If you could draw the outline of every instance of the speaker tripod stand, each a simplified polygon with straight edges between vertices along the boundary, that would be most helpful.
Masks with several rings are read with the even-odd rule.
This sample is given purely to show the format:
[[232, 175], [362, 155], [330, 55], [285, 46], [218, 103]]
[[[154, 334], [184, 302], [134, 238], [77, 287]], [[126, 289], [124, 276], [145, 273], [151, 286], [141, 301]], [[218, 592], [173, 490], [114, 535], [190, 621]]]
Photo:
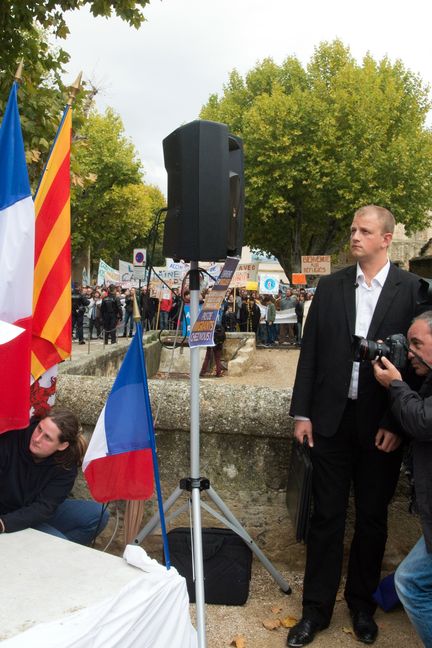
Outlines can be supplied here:
[[[191, 369], [190, 374], [190, 397], [191, 405], [190, 442], [191, 476], [180, 481], [180, 485], [172, 493], [163, 505], [164, 512], [168, 512], [174, 505], [184, 491], [191, 492], [187, 502], [168, 516], [167, 521], [172, 520], [189, 507], [189, 499], [192, 503], [193, 556], [195, 583], [198, 641], [198, 648], [206, 648], [204, 583], [202, 539], [201, 508], [207, 511], [216, 519], [239, 535], [250, 548], [286, 594], [291, 594], [291, 589], [289, 585], [264, 554], [211, 486], [208, 479], [200, 477], [199, 408], [200, 347], [191, 347], [190, 352]], [[199, 279], [198, 262], [192, 261], [190, 267], [190, 310], [192, 327], [198, 317], [199, 303]], [[160, 520], [158, 512], [149, 521], [134, 539], [134, 544], [140, 544], [158, 525]], [[218, 512], [201, 499], [201, 492], [206, 492], [210, 500], [219, 508]]]

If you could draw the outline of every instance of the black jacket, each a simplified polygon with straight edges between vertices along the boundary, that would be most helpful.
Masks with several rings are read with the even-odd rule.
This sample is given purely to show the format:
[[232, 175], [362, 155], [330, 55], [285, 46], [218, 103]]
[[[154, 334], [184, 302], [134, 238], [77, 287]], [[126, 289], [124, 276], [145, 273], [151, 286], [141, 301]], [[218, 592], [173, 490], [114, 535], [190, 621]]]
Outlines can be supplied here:
[[83, 317], [85, 312], [86, 308], [90, 303], [89, 299], [88, 299], [83, 295], [79, 293], [72, 293], [72, 313], [77, 315], [81, 314]]
[[15, 430], [0, 435], [0, 516], [4, 523], [6, 532], [13, 532], [37, 525], [49, 519], [55, 512], [57, 508], [66, 498], [72, 489], [77, 473], [76, 467], [68, 470], [56, 464], [54, 455], [36, 464], [29, 450], [29, 442], [34, 429], [39, 421], [33, 421], [27, 429]]
[[[353, 365], [352, 340], [355, 329], [356, 296], [356, 266], [351, 266], [331, 275], [321, 278], [309, 310], [304, 329], [304, 333], [291, 404], [290, 414], [308, 417], [312, 422], [314, 432], [327, 437], [333, 436], [339, 427], [347, 401]], [[418, 277], [391, 264], [389, 272], [376, 306], [367, 336], [371, 340], [384, 339], [395, 333], [406, 334], [412, 319], [416, 314], [419, 283]], [[381, 426], [384, 414], [388, 406], [387, 391], [375, 380], [371, 363], [363, 362], [360, 366], [358, 394], [358, 424], [362, 438], [366, 445], [372, 447], [377, 429]]]
[[390, 403], [392, 413], [404, 431], [412, 440], [414, 480], [416, 499], [421, 519], [423, 531], [428, 552], [432, 554], [432, 372], [430, 372], [424, 381], [419, 392], [412, 390], [407, 383], [398, 380], [392, 381], [389, 390]]
[[120, 300], [116, 297], [112, 295], [108, 295], [102, 300], [101, 307], [101, 315], [106, 329], [111, 325], [118, 320], [122, 318], [122, 310]]

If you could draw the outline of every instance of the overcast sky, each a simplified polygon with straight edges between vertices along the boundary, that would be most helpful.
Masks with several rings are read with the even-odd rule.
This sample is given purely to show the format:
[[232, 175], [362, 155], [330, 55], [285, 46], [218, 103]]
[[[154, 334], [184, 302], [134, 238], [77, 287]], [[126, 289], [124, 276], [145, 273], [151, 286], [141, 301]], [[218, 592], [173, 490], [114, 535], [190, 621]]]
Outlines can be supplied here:
[[306, 64], [320, 41], [341, 38], [359, 61], [368, 50], [376, 59], [388, 55], [392, 61], [400, 57], [408, 68], [420, 74], [424, 81], [432, 85], [432, 3], [428, 0], [364, 0], [357, 2], [349, 0], [153, 0], [145, 12], [147, 22], [137, 31], [118, 19], [95, 19], [86, 10], [68, 13], [67, 20], [71, 33], [63, 46], [71, 55], [66, 82], [72, 82], [80, 70], [102, 90], [96, 101], [100, 111], [111, 105], [121, 116], [127, 133], [138, 150], [146, 172], [145, 181], [156, 184], [166, 193], [166, 174], [163, 163], [162, 140], [177, 127], [197, 118], [201, 108], [212, 92], [221, 93], [230, 71], [235, 68], [243, 75], [261, 59], [270, 56], [279, 64], [289, 55], [295, 55]]

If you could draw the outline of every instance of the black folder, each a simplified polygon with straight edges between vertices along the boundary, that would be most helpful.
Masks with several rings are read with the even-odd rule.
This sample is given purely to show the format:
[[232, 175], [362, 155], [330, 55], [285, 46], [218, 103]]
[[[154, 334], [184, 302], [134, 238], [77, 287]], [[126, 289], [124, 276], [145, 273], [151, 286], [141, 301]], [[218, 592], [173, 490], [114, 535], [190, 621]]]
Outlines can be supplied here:
[[300, 444], [294, 438], [292, 446], [290, 465], [288, 474], [286, 500], [288, 510], [295, 530], [297, 542], [306, 542], [308, 532], [311, 513], [312, 501], [312, 464], [307, 443]]

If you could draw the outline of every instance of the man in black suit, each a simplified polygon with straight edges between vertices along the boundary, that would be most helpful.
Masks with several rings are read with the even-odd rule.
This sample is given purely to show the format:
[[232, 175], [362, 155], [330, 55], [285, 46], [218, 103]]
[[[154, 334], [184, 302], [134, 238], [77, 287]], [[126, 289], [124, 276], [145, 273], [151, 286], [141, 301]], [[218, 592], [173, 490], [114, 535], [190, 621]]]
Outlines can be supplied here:
[[386, 209], [369, 204], [356, 212], [351, 226], [350, 247], [357, 264], [321, 279], [307, 317], [292, 399], [290, 414], [295, 417], [295, 437], [300, 442], [307, 437], [313, 465], [313, 490], [314, 510], [308, 538], [303, 597], [303, 617], [289, 633], [287, 644], [293, 647], [306, 645], [312, 641], [316, 632], [329, 626], [341, 575], [345, 521], [351, 483], [353, 484], [356, 513], [355, 531], [351, 545], [345, 594], [357, 638], [364, 643], [374, 643], [378, 630], [373, 617], [376, 607], [372, 595], [378, 584], [387, 535], [387, 508], [397, 484], [401, 458], [400, 438], [391, 431], [386, 413], [387, 403], [386, 392], [374, 379], [371, 362], [353, 363], [352, 344], [354, 334], [376, 340], [397, 333], [406, 333], [415, 313], [419, 286], [419, 278], [389, 263], [387, 254], [394, 230], [394, 216]]

